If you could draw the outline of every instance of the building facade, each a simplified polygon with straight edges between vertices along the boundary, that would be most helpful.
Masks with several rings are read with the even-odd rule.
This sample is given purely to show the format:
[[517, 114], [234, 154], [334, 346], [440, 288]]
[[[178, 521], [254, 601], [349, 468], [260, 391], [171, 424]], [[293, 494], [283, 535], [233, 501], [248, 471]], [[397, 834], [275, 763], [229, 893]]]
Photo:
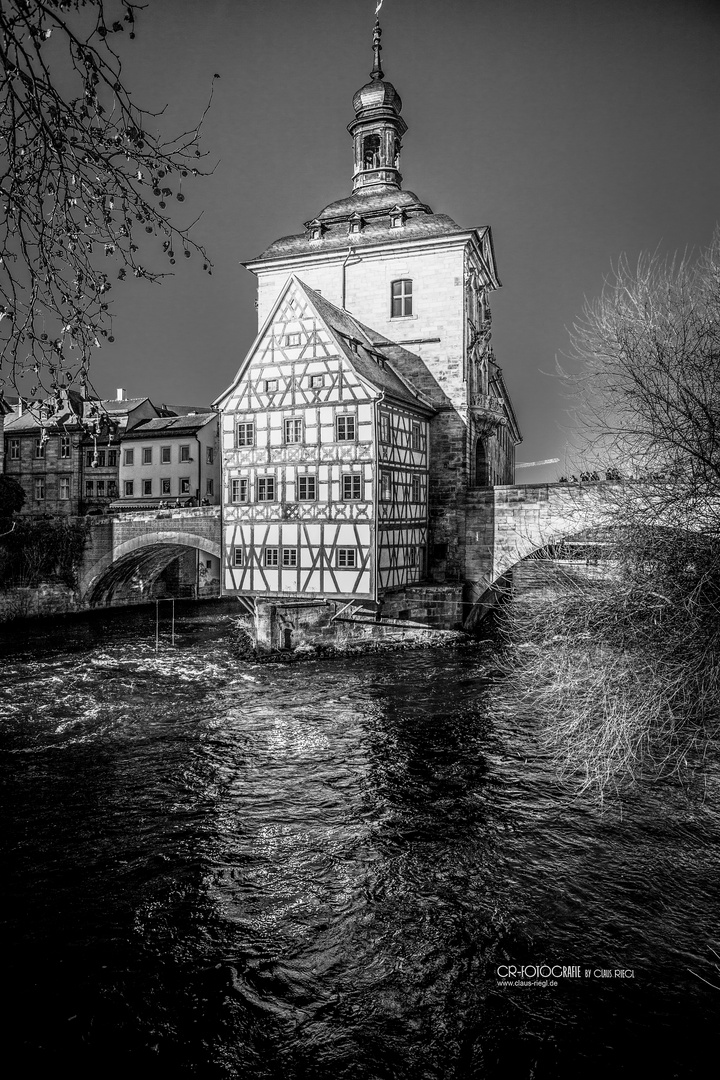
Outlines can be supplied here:
[[[297, 234], [281, 238], [245, 267], [257, 276], [259, 333], [231, 388], [215, 404], [221, 408], [225, 487], [226, 592], [311, 593], [379, 599], [384, 592], [421, 580], [464, 580], [465, 513], [474, 488], [514, 482], [514, 451], [522, 436], [491, 344], [489, 295], [500, 285], [489, 226], [465, 230], [401, 187], [400, 158], [405, 127], [399, 93], [384, 77], [380, 61], [380, 27], [375, 24], [371, 80], [353, 96], [353, 194], [329, 204]], [[344, 498], [346, 478], [353, 471], [359, 475], [360, 500]], [[300, 487], [304, 469], [316, 471], [316, 488]], [[341, 560], [357, 558], [354, 577]], [[353, 415], [355, 427], [344, 429], [342, 417]], [[297, 493], [315, 489], [313, 501]]]
[[205, 413], [158, 417], [144, 420], [121, 436], [119, 450], [119, 499], [110, 507], [114, 510], [133, 510], [153, 508], [162, 505], [214, 505], [220, 503], [220, 462], [218, 416], [214, 411]]

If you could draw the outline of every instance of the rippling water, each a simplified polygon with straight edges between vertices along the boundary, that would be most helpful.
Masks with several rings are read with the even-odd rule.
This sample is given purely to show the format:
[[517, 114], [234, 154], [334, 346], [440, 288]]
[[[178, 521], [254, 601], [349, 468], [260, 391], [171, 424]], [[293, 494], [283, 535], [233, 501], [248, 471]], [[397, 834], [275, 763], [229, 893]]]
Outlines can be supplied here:
[[[603, 812], [558, 786], [537, 744], [532, 718], [506, 715], [488, 647], [458, 651], [428, 650], [290, 665], [250, 665], [233, 657], [226, 617], [208, 605], [184, 609], [176, 648], [154, 653], [154, 612], [137, 611], [57, 624], [52, 639], [35, 630], [5, 632], [1, 738], [5, 921], [5, 1053], [23, 1061], [23, 1075], [38, 1075], [39, 1067], [97, 1077], [135, 1069], [137, 1075], [345, 1080], [432, 1080], [473, 1077], [549, 1080], [604, 1071], [629, 1076], [705, 1076], [700, 1052], [711, 1042], [720, 1005], [718, 958], [718, 768], [710, 760], [689, 786], [656, 785]], [[556, 986], [502, 986], [498, 965], [580, 965], [581, 978], [559, 978]]]

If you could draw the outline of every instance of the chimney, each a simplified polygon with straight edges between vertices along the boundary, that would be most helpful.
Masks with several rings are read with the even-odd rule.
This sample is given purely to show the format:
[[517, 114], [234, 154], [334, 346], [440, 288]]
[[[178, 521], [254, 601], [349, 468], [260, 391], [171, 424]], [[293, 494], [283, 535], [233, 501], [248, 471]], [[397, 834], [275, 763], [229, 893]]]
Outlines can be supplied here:
[[118, 388], [116, 392], [116, 397], [118, 401], [122, 401], [126, 400], [126, 390], [122, 388]]

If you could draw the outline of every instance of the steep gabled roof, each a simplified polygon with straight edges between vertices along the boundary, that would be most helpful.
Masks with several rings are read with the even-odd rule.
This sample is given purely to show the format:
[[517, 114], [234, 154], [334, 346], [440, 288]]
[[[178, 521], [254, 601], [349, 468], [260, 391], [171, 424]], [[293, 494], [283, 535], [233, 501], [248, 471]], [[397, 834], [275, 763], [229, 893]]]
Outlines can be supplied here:
[[130, 431], [123, 436], [123, 440], [134, 439], [140, 439], [159, 436], [173, 436], [192, 435], [204, 427], [212, 420], [217, 420], [217, 412], [210, 412], [193, 415], [186, 415], [154, 418], [142, 421]]
[[409, 383], [396, 370], [392, 357], [375, 344], [380, 335], [366, 327], [347, 312], [337, 307], [293, 275], [287, 280], [263, 326], [252, 345], [230, 387], [212, 404], [219, 408], [239, 383], [255, 352], [267, 333], [290, 290], [295, 289], [303, 293], [317, 317], [323, 324], [338, 350], [338, 354], [344, 357], [358, 376], [376, 390], [421, 411], [432, 412], [434, 407]]

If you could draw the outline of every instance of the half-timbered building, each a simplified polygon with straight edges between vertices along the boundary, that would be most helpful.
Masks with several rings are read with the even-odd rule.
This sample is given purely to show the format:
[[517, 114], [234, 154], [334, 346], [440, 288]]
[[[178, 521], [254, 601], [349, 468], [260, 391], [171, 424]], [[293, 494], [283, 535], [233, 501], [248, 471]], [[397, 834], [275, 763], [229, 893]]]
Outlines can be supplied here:
[[304, 231], [276, 241], [246, 267], [257, 276], [259, 335], [231, 388], [215, 403], [223, 412], [225, 591], [267, 596], [293, 594], [380, 599], [384, 593], [424, 580], [462, 582], [466, 577], [467, 514], [474, 488], [514, 482], [514, 450], [521, 437], [503, 377], [491, 347], [489, 296], [500, 285], [489, 226], [465, 230], [401, 187], [400, 158], [405, 127], [399, 93], [384, 77], [380, 61], [380, 26], [375, 24], [372, 79], [353, 97], [353, 191], [306, 222]]

